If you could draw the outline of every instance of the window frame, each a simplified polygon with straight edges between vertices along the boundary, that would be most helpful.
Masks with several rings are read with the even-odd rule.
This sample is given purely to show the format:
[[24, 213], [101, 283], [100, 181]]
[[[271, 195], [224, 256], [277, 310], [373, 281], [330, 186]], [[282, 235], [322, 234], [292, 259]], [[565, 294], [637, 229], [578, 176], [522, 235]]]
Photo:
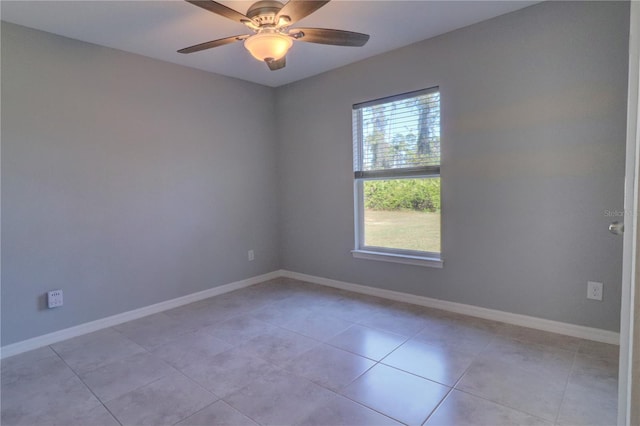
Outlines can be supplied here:
[[441, 157], [438, 165], [381, 170], [363, 171], [364, 146], [362, 109], [369, 107], [412, 98], [432, 93], [440, 92], [439, 86], [433, 87], [377, 99], [353, 105], [353, 125], [354, 171], [354, 241], [355, 249], [351, 251], [355, 258], [383, 261], [430, 267], [442, 268], [444, 263], [442, 256], [442, 215], [440, 222], [440, 252], [432, 252], [365, 245], [365, 233], [364, 182], [372, 180], [407, 179], [441, 178]]

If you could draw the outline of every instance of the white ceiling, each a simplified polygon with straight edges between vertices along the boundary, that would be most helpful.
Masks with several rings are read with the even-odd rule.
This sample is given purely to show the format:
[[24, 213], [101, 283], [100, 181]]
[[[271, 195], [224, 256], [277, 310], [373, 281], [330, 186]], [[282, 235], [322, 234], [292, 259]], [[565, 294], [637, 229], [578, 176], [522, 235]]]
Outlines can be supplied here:
[[[280, 86], [459, 28], [528, 6], [538, 1], [428, 1], [334, 0], [293, 26], [343, 29], [370, 34], [371, 38], [365, 47], [340, 47], [296, 42], [288, 55], [286, 68], [276, 71], [269, 71], [265, 64], [253, 59], [240, 42], [201, 52], [186, 55], [177, 53], [178, 49], [203, 42], [250, 32], [244, 26], [183, 1], [136, 0], [132, 1], [4, 1], [0, 3], [0, 15], [2, 20], [88, 42], [270, 86]], [[219, 1], [244, 14], [252, 1]]]

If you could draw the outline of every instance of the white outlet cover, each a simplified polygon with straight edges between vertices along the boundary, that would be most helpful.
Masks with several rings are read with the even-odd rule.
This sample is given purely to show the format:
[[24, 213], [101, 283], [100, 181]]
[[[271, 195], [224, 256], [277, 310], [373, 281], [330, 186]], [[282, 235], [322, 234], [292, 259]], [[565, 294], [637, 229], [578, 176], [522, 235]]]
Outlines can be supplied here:
[[595, 300], [602, 301], [603, 293], [603, 283], [597, 282], [588, 281], [587, 294], [587, 298], [590, 299]]
[[63, 294], [62, 290], [52, 290], [54, 291], [49, 291], [47, 294], [48, 304], [48, 308], [53, 308], [58, 307], [63, 305]]

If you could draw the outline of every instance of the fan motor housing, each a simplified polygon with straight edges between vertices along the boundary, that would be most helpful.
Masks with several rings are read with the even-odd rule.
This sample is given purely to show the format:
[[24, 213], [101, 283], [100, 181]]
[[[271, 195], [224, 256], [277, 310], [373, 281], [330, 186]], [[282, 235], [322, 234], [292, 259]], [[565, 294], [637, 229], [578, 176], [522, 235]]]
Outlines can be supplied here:
[[275, 24], [275, 17], [283, 6], [281, 2], [274, 0], [261, 0], [251, 5], [247, 11], [246, 16], [255, 21], [261, 26], [264, 25], [271, 25]]

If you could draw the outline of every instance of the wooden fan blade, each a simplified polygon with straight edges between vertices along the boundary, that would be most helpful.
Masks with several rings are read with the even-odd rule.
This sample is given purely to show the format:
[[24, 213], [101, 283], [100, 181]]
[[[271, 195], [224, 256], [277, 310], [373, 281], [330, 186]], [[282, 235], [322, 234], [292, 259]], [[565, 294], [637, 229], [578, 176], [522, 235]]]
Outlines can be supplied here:
[[286, 57], [284, 57], [278, 60], [265, 60], [266, 63], [271, 71], [273, 71], [281, 69], [285, 67], [286, 63]]
[[243, 40], [249, 37], [249, 35], [239, 35], [221, 39], [215, 40], [199, 44], [178, 50], [178, 53], [188, 54], [224, 45]]
[[360, 33], [333, 29], [307, 28], [297, 28], [289, 32], [291, 36], [300, 41], [329, 45], [346, 46], [360, 47], [366, 44], [370, 37], [369, 35]]
[[331, 0], [289, 0], [280, 10], [276, 16], [275, 21], [277, 23], [281, 17], [288, 16], [288, 26], [300, 20], [314, 12], [330, 1]]
[[252, 22], [248, 17], [239, 12], [224, 5], [219, 3], [212, 0], [185, 0], [187, 2], [219, 15], [240, 23], [244, 24], [248, 22]]

